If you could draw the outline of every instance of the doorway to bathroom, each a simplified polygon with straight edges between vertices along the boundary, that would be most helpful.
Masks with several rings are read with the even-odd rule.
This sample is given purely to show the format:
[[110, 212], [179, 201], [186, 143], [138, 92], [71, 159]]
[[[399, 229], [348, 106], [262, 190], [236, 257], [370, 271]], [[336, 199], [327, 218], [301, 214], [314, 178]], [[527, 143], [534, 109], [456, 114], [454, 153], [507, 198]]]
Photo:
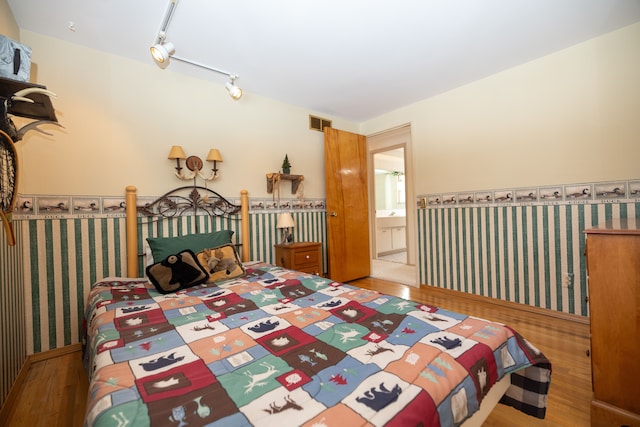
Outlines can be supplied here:
[[374, 168], [375, 206], [375, 259], [407, 264], [406, 202], [405, 168], [404, 155], [404, 147], [373, 153]]
[[412, 175], [411, 154], [411, 127], [407, 125], [367, 137], [369, 177], [370, 186], [369, 211], [371, 230], [371, 276], [415, 286], [417, 282], [415, 262], [415, 216]]

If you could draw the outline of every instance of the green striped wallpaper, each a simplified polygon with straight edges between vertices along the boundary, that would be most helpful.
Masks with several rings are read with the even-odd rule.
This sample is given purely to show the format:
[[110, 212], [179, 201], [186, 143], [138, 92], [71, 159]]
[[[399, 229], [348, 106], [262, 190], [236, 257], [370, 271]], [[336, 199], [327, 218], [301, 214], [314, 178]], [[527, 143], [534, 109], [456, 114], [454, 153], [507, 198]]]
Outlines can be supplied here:
[[[0, 407], [3, 404], [15, 380], [27, 357], [27, 333], [24, 320], [25, 316], [24, 294], [23, 289], [24, 280], [21, 267], [22, 263], [22, 257], [18, 246], [8, 247], [4, 229], [0, 226], [0, 356]], [[15, 223], [14, 227], [16, 235], [21, 235], [21, 224]]]
[[[18, 246], [23, 258], [21, 262], [13, 261], [13, 265], [22, 265], [18, 272], [24, 275], [24, 313], [20, 317], [25, 320], [22, 334], [26, 347], [26, 354], [32, 354], [80, 342], [84, 302], [91, 284], [101, 278], [126, 274], [125, 214], [111, 214], [83, 215], [31, 215], [16, 222], [21, 224], [18, 240]], [[139, 218], [139, 273], [143, 275], [146, 264], [142, 243], [147, 236], [160, 236], [167, 237], [200, 231], [205, 232], [231, 228], [240, 239], [240, 219], [218, 218], [197, 215], [175, 219], [152, 222]], [[275, 227], [278, 210], [250, 212], [250, 259], [271, 262], [275, 254], [273, 244], [277, 243], [279, 236]], [[296, 225], [293, 239], [325, 242], [326, 225], [324, 210], [301, 210], [292, 212]], [[17, 299], [10, 296], [13, 304]], [[3, 280], [8, 279], [2, 271]]]
[[124, 237], [125, 217], [112, 217], [110, 218], [68, 218], [34, 219], [25, 221], [19, 244], [24, 255], [26, 322], [28, 340], [27, 345], [28, 353], [36, 353], [68, 345], [79, 342], [79, 334], [83, 313], [85, 298], [91, 284], [102, 277], [123, 275], [126, 264], [125, 254], [126, 244]]
[[585, 229], [611, 219], [624, 218], [640, 218], [640, 200], [635, 192], [634, 198], [577, 201], [564, 198], [555, 202], [497, 203], [466, 205], [458, 203], [425, 203], [425, 199], [431, 202], [433, 198], [419, 198], [424, 206], [418, 209], [418, 245], [419, 275], [421, 283], [583, 316], [587, 316], [587, 277], [584, 253], [585, 245]]

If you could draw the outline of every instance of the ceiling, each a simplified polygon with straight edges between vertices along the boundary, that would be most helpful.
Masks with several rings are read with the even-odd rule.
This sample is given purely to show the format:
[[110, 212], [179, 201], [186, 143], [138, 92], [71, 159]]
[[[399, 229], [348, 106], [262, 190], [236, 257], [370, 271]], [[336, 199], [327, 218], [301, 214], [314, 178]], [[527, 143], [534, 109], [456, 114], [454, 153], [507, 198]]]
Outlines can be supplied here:
[[[314, 2], [295, 0], [180, 0], [166, 35], [176, 48], [176, 55], [239, 75], [237, 83], [245, 92], [245, 98], [255, 94], [306, 108], [316, 114], [362, 122], [405, 105], [433, 96], [614, 30], [640, 21], [640, 0], [325, 0]], [[7, 0], [20, 28], [152, 64], [148, 48], [156, 40], [169, 0]], [[157, 71], [184, 73], [221, 84], [227, 81], [225, 76], [174, 60], [167, 69]]]

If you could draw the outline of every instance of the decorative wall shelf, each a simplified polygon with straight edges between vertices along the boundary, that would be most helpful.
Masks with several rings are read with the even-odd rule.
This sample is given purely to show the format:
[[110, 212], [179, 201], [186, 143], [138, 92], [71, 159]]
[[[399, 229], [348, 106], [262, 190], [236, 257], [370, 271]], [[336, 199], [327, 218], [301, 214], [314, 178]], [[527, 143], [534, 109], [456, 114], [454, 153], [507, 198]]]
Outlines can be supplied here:
[[292, 194], [296, 194], [298, 190], [299, 185], [304, 179], [303, 175], [286, 174], [278, 173], [266, 173], [267, 187], [267, 193], [273, 193], [275, 185], [282, 180], [286, 180], [291, 181], [291, 190]]

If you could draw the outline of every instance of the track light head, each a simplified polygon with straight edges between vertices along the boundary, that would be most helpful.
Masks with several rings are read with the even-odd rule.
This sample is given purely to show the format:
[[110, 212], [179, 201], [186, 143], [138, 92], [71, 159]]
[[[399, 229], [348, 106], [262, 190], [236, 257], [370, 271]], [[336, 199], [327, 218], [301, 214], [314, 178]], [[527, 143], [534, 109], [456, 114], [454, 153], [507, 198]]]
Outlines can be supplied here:
[[163, 43], [157, 43], [150, 47], [150, 51], [153, 58], [157, 65], [161, 67], [168, 65], [169, 60], [171, 56], [175, 53], [175, 49], [174, 45], [170, 42]]
[[242, 96], [242, 89], [235, 85], [235, 78], [237, 77], [231, 77], [231, 80], [225, 84], [225, 87], [228, 91], [233, 100], [237, 100], [241, 98]]

